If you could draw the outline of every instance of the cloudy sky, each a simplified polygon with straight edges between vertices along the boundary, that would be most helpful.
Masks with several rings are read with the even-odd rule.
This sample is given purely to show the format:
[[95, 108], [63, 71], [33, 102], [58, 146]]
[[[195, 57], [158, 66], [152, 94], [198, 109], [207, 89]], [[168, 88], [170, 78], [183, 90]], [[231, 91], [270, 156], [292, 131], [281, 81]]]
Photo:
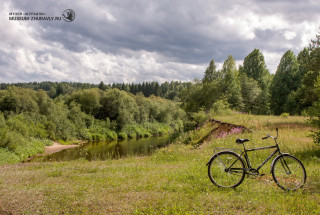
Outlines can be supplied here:
[[[320, 4], [318, 0], [248, 0], [244, 1], [230, 0], [163, 0], [159, 1], [147, 0], [86, 0], [73, 1], [51, 0], [47, 1], [37, 0], [22, 1], [18, 0], [1, 0], [0, 14], [0, 82], [63, 81], [95, 83], [131, 82], [156, 81], [160, 82], [176, 80], [188, 81], [203, 77], [204, 71], [213, 58], [218, 66], [231, 54], [238, 64], [242, 64], [244, 58], [256, 48], [262, 52], [270, 72], [274, 73], [283, 54], [290, 49], [297, 55], [315, 36], [319, 32], [320, 22]], [[32, 17], [61, 17], [65, 9], [72, 9], [76, 15], [75, 19], [70, 23], [63, 20], [31, 20]], [[19, 15], [8, 15], [12, 12], [33, 13], [42, 13], [46, 15], [21, 15], [30, 19], [22, 21], [10, 20], [10, 17], [19, 17]]]

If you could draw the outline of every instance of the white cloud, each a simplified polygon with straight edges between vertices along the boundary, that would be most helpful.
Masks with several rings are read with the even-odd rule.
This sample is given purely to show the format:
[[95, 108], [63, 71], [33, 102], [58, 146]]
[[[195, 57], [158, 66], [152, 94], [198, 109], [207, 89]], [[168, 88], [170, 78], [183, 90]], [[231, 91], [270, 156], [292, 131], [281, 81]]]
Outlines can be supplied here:
[[280, 52], [272, 52], [265, 50], [263, 50], [261, 51], [264, 56], [266, 65], [269, 70], [269, 72], [274, 74], [276, 72], [278, 64], [279, 64], [282, 57], [284, 53]]
[[285, 31], [284, 34], [285, 39], [287, 40], [291, 40], [295, 38], [296, 37], [296, 33], [291, 31]]
[[[1, 82], [49, 81], [76, 81], [96, 83], [103, 81], [107, 83], [120, 82], [165, 81], [178, 80], [187, 81], [203, 77], [204, 71], [212, 58], [216, 60], [216, 65], [221, 66], [228, 55], [234, 55], [237, 65], [242, 64], [244, 57], [256, 48], [262, 50], [269, 70], [274, 73], [280, 60], [286, 49], [292, 49], [296, 54], [311, 41], [317, 32], [320, 15], [314, 13], [311, 20], [308, 10], [317, 8], [317, 4], [310, 4], [302, 2], [289, 2], [250, 1], [239, 3], [233, 0], [197, 1], [189, 1], [185, 4], [178, 1], [151, 1], [147, 2], [139, 1], [132, 3], [125, 1], [81, 1], [73, 4], [76, 12], [76, 21], [69, 23], [8, 21], [8, 12], [23, 9], [30, 10], [31, 5], [15, 0], [10, 3], [6, 0], [0, 11], [0, 28], [5, 30], [0, 30], [0, 74]], [[50, 10], [61, 10], [66, 8], [62, 1], [48, 2], [33, 0], [34, 10], [38, 10], [38, 6]]]

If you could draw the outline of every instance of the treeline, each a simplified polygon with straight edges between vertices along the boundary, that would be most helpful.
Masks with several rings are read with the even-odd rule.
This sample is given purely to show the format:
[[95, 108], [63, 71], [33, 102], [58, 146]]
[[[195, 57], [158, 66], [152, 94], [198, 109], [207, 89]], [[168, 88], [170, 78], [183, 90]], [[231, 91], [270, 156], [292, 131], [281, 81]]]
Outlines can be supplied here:
[[141, 93], [146, 97], [150, 97], [152, 95], [161, 97], [166, 99], [175, 100], [179, 99], [179, 94], [184, 88], [188, 88], [191, 84], [190, 82], [180, 82], [176, 81], [166, 82], [160, 84], [157, 82], [130, 83], [120, 83], [106, 84], [102, 81], [98, 84], [94, 84], [74, 82], [51, 82], [48, 81], [44, 82], [40, 82], [18, 83], [0, 83], [0, 89], [2, 90], [6, 89], [11, 86], [26, 88], [37, 90], [42, 90], [46, 91], [49, 97], [54, 99], [59, 96], [68, 94], [84, 89], [99, 88], [100, 90], [117, 89], [130, 93], [135, 95]]
[[61, 95], [53, 99], [48, 96], [48, 93], [43, 90], [39, 90], [10, 86], [4, 90], [0, 90], [0, 163], [8, 163], [26, 159], [28, 157], [43, 151], [44, 145], [49, 143], [54, 140], [62, 141], [75, 140], [85, 140], [102, 141], [153, 136], [177, 132], [183, 130], [183, 122], [186, 116], [184, 111], [173, 101], [160, 98], [155, 96], [145, 97], [141, 94], [134, 95], [117, 89], [112, 89], [102, 90], [97, 88], [85, 89]]
[[26, 88], [37, 90], [41, 89], [45, 91], [50, 98], [54, 99], [62, 95], [66, 95], [71, 94], [80, 90], [97, 88], [103, 91], [111, 89], [118, 89], [136, 95], [141, 93], [146, 97], [155, 96], [180, 102], [182, 102], [182, 108], [187, 112], [196, 112], [202, 109], [209, 110], [216, 101], [223, 100], [227, 101], [233, 109], [242, 112], [256, 114], [272, 114], [279, 115], [283, 113], [287, 113], [291, 115], [300, 115], [310, 107], [319, 99], [319, 95], [314, 91], [316, 81], [319, 74], [319, 65], [318, 46], [319, 40], [317, 34], [317, 40], [312, 40], [309, 47], [304, 48], [297, 56], [289, 49], [282, 57], [275, 74], [270, 74], [265, 63], [263, 55], [259, 49], [255, 49], [244, 59], [243, 64], [237, 67], [234, 59], [231, 55], [224, 61], [223, 68], [218, 71], [213, 58], [206, 70], [202, 80], [196, 80], [192, 82], [180, 82], [174, 81], [161, 83], [155, 82], [131, 83], [122, 83], [104, 84], [102, 80], [99, 84], [63, 82], [46, 82], [16, 83], [10, 84], [4, 83], [0, 84], [0, 89], [6, 89], [11, 86]]

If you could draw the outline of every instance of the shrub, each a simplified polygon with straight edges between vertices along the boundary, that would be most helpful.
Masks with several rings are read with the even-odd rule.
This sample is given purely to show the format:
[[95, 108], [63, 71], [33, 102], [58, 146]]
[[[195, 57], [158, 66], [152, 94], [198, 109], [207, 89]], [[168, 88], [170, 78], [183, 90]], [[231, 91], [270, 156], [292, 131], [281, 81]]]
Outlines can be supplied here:
[[18, 163], [20, 160], [19, 156], [17, 155], [13, 152], [8, 150], [9, 149], [1, 148], [0, 146], [0, 165], [7, 164], [11, 164]]
[[284, 118], [288, 118], [290, 114], [288, 113], [282, 113], [280, 116]]
[[123, 132], [119, 132], [118, 137], [118, 139], [123, 140], [127, 139], [128, 137], [127, 133]]

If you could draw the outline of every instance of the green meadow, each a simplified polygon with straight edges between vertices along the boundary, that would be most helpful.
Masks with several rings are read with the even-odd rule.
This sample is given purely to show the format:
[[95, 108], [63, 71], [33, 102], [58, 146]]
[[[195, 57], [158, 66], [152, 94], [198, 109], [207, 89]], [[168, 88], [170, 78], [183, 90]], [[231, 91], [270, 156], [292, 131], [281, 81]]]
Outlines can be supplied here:
[[[219, 121], [245, 126], [252, 131], [239, 134], [231, 134], [218, 138], [208, 134], [201, 129], [211, 129], [206, 126], [195, 131], [204, 133], [206, 137], [202, 143], [197, 145], [185, 144], [184, 140], [190, 134], [184, 134], [167, 147], [159, 150], [151, 156], [120, 158], [122, 159], [89, 162], [85, 160], [78, 160], [67, 162], [50, 162], [9, 164], [0, 166], [0, 214], [148, 214], [313, 214], [320, 214], [320, 149], [313, 142], [309, 136], [312, 128], [306, 123], [306, 118], [289, 116], [260, 116], [240, 114], [233, 114], [229, 116], [216, 117]], [[274, 182], [270, 173], [271, 160], [260, 170], [267, 175], [252, 179], [246, 177], [243, 183], [235, 189], [224, 189], [214, 186], [208, 178], [206, 164], [214, 153], [215, 147], [235, 148], [242, 149], [235, 142], [236, 138], [247, 138], [251, 141], [246, 143], [246, 148], [267, 146], [272, 144], [271, 139], [261, 140], [266, 134], [275, 135], [277, 126], [279, 130], [279, 139], [282, 151], [291, 153], [302, 161], [307, 171], [307, 182], [303, 188], [294, 192], [286, 192], [280, 189]], [[254, 152], [249, 155], [254, 166], [258, 165], [271, 152], [267, 150]]]

